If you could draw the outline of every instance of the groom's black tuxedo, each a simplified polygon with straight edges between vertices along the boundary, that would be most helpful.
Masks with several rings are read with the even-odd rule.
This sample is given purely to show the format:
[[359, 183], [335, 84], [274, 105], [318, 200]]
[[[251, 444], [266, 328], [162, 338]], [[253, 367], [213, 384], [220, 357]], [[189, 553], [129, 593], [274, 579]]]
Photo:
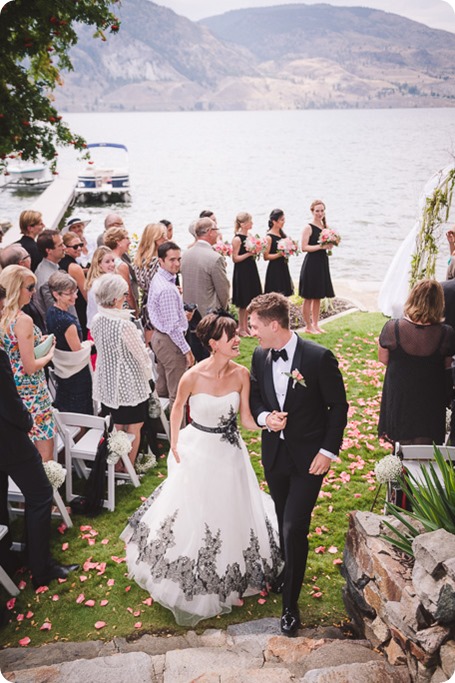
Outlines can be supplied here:
[[[289, 379], [283, 411], [288, 412], [287, 425], [284, 432], [286, 444], [297, 470], [302, 474], [307, 472], [312, 460], [321, 448], [338, 455], [347, 419], [347, 404], [344, 383], [335, 358], [331, 351], [313, 342], [304, 340], [299, 337], [294, 357], [291, 363], [291, 371], [298, 369], [304, 379], [306, 386], [296, 383], [293, 388], [293, 381]], [[257, 347], [253, 354], [251, 374], [251, 393], [250, 404], [252, 413], [255, 419], [264, 411], [280, 410], [273, 384], [271, 351]], [[280, 434], [264, 429], [262, 436], [262, 462], [266, 471], [273, 468], [280, 441]]]
[[257, 347], [252, 358], [250, 406], [255, 420], [262, 412], [283, 411], [288, 413], [283, 440], [278, 432], [269, 431], [266, 427], [262, 432], [262, 460], [266, 477], [275, 506], [279, 527], [281, 547], [285, 562], [283, 597], [283, 608], [297, 610], [297, 603], [305, 571], [308, 552], [308, 534], [312, 513], [324, 476], [309, 473], [310, 465], [321, 448], [333, 454], [338, 454], [347, 420], [348, 405], [343, 381], [336, 359], [330, 350], [299, 337], [294, 355], [291, 360], [290, 371], [298, 370], [303, 377], [306, 387], [289, 379], [284, 404], [281, 409], [276, 395], [273, 380], [273, 363], [270, 350]]

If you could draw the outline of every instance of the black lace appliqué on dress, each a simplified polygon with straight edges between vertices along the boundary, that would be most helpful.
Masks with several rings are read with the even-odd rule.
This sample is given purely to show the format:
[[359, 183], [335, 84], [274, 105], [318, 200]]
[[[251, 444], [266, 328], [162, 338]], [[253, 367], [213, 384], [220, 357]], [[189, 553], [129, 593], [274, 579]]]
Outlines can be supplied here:
[[222, 415], [219, 419], [217, 427], [210, 427], [199, 424], [193, 420], [190, 424], [195, 428], [208, 433], [221, 434], [221, 441], [226, 441], [240, 449], [240, 435], [237, 423], [237, 415], [232, 405], [231, 406], [227, 417]]
[[271, 564], [261, 556], [259, 541], [254, 531], [250, 530], [249, 546], [242, 552], [246, 568], [242, 571], [238, 563], [228, 564], [223, 574], [218, 573], [216, 561], [222, 546], [221, 533], [219, 529], [214, 533], [206, 523], [201, 546], [195, 559], [182, 555], [175, 560], [170, 560], [166, 558], [167, 551], [175, 546], [173, 527], [180, 511], [176, 510], [173, 514], [165, 519], [157, 531], [153, 540], [149, 540], [149, 527], [141, 522], [136, 524], [130, 542], [136, 544], [139, 552], [136, 564], [143, 562], [148, 565], [151, 577], [157, 583], [164, 579], [171, 580], [178, 585], [188, 601], [198, 595], [217, 595], [222, 604], [233, 592], [242, 595], [248, 587], [260, 591], [276, 577], [281, 568], [282, 562], [280, 550], [273, 537], [272, 526], [267, 518], [266, 523], [272, 549]]

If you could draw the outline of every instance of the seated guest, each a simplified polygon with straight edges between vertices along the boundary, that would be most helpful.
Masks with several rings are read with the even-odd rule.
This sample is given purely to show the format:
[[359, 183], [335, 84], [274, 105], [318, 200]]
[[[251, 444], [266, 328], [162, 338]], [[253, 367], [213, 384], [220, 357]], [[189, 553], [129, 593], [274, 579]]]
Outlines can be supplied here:
[[[26, 549], [28, 565], [31, 571], [33, 586], [37, 588], [57, 578], [65, 579], [70, 572], [78, 569], [78, 565], [58, 565], [50, 555], [50, 537], [53, 490], [45, 473], [40, 455], [27, 435], [33, 427], [33, 418], [27, 410], [18, 394], [9, 359], [5, 351], [0, 350], [0, 524], [9, 525], [8, 506], [8, 477], [11, 477], [23, 495], [25, 500]], [[17, 566], [11, 549], [12, 539], [9, 533], [0, 540], [0, 554], [2, 566], [12, 574]], [[0, 286], [0, 317], [6, 295], [5, 289]]]
[[[140, 332], [130, 318], [130, 311], [124, 309], [123, 304], [128, 295], [127, 287], [124, 279], [119, 274], [105, 274], [97, 280], [95, 294], [99, 310], [91, 322], [91, 333], [95, 342], [97, 351], [97, 360], [93, 383], [93, 398], [102, 403], [104, 409], [112, 415], [116, 427], [134, 435], [134, 439], [129, 457], [134, 465], [140, 443], [140, 432], [147, 415], [150, 386], [149, 382], [152, 377], [152, 368], [151, 361]], [[117, 471], [122, 471], [120, 462], [117, 466]]]
[[35, 347], [43, 341], [43, 336], [30, 317], [23, 312], [22, 308], [29, 303], [36, 286], [36, 277], [29, 269], [16, 265], [10, 265], [0, 273], [0, 284], [6, 291], [3, 315], [0, 321], [0, 346], [8, 354], [18, 392], [27, 409], [33, 417], [33, 425], [29, 433], [30, 438], [40, 453], [44, 461], [53, 459], [55, 424], [52, 409], [52, 402], [45, 379], [44, 368], [53, 358], [54, 347], [39, 359], [35, 357]]
[[35, 271], [43, 256], [37, 245], [36, 238], [45, 228], [41, 212], [30, 210], [25, 210], [20, 215], [19, 224], [22, 235], [21, 239], [18, 241], [31, 256], [31, 267], [32, 271]]
[[59, 269], [67, 272], [77, 282], [77, 295], [75, 305], [77, 316], [79, 320], [83, 336], [83, 340], [87, 338], [87, 329], [86, 325], [87, 319], [87, 302], [86, 279], [85, 273], [82, 267], [76, 260], [83, 247], [83, 243], [80, 237], [75, 233], [68, 231], [63, 236], [65, 254], [59, 263]]
[[92, 379], [89, 365], [92, 342], [84, 341], [80, 323], [77, 317], [69, 313], [68, 309], [74, 305], [78, 292], [76, 280], [63, 271], [59, 271], [51, 276], [49, 280], [49, 287], [55, 301], [54, 305], [47, 310], [47, 330], [55, 335], [56, 343], [53, 361], [57, 385], [57, 390], [54, 405], [59, 411], [87, 414], [93, 414], [92, 389]]

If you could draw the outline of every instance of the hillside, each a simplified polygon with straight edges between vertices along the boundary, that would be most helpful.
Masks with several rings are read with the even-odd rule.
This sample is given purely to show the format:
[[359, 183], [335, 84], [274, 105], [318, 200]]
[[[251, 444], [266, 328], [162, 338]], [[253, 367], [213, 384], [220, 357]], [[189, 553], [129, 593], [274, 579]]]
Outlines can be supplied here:
[[434, 29], [397, 15], [362, 7], [335, 7], [328, 5], [290, 5], [233, 11], [195, 23], [147, 0], [124, 0], [120, 9], [121, 31], [104, 42], [92, 40], [90, 29], [82, 27], [79, 44], [71, 51], [75, 71], [65, 76], [65, 85], [57, 94], [57, 105], [66, 111], [153, 110], [287, 109], [304, 108], [453, 106], [455, 102], [455, 34]]

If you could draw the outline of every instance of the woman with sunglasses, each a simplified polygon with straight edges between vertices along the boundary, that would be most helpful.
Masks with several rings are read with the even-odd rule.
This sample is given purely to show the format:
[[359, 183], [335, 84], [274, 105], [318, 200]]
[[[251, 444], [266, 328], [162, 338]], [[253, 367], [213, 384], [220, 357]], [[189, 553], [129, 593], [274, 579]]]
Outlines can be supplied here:
[[77, 282], [77, 296], [75, 306], [77, 314], [82, 329], [83, 340], [87, 339], [87, 296], [86, 279], [84, 271], [82, 267], [76, 260], [81, 255], [84, 244], [79, 236], [75, 233], [69, 231], [63, 235], [63, 240], [65, 248], [65, 255], [59, 263], [59, 269], [67, 272]]
[[30, 303], [36, 284], [36, 276], [27, 268], [17, 265], [9, 265], [0, 273], [0, 285], [7, 291], [2, 317], [0, 321], [0, 345], [8, 354], [19, 395], [33, 418], [33, 426], [28, 435], [40, 453], [43, 461], [53, 460], [55, 426], [52, 408], [52, 400], [48, 390], [43, 368], [53, 359], [54, 347], [40, 358], [36, 358], [34, 349], [43, 341], [42, 333], [29, 316], [22, 311], [23, 306]]

